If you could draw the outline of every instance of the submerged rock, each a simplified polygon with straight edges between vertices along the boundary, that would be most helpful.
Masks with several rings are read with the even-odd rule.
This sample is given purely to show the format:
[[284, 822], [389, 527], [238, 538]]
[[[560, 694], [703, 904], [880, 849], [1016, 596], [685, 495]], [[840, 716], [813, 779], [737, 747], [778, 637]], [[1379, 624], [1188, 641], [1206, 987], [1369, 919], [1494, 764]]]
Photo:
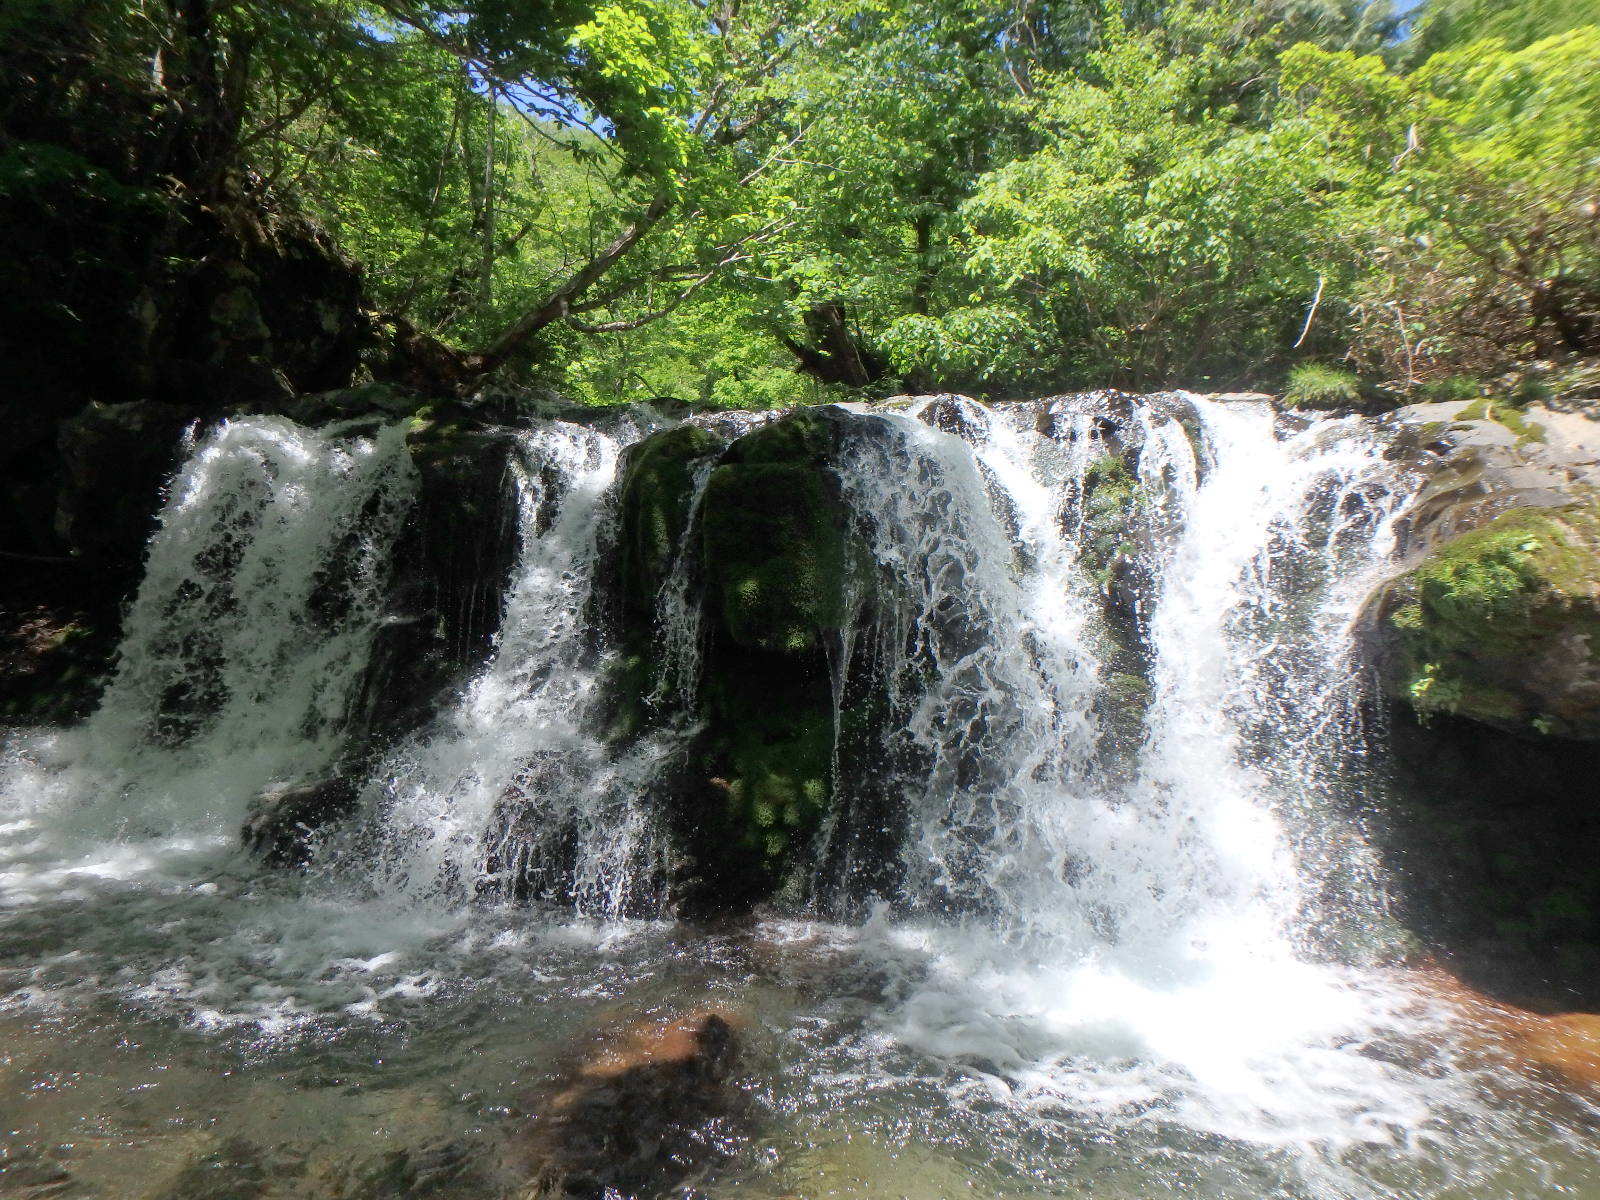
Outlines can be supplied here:
[[507, 1181], [498, 1179], [492, 1160], [485, 1148], [465, 1140], [449, 1140], [413, 1148], [391, 1149], [371, 1159], [359, 1160], [342, 1178], [336, 1179], [324, 1190], [327, 1200], [467, 1200], [480, 1200], [507, 1195]]
[[309, 859], [313, 836], [322, 828], [354, 813], [358, 798], [358, 789], [351, 779], [337, 777], [314, 782], [280, 787], [264, 792], [252, 805], [242, 830], [241, 839], [244, 848], [272, 866], [299, 866]]
[[709, 1009], [684, 1015], [640, 1022], [607, 1036], [549, 1095], [536, 1101], [536, 1119], [515, 1148], [532, 1178], [524, 1200], [604, 1200], [663, 1196], [729, 1161], [748, 1135], [748, 1102], [734, 1079], [742, 1056], [737, 1017], [725, 1010]]
[[273, 1185], [275, 1173], [259, 1147], [242, 1138], [230, 1138], [218, 1148], [187, 1165], [169, 1187], [159, 1193], [159, 1200], [252, 1200], [267, 1193]]

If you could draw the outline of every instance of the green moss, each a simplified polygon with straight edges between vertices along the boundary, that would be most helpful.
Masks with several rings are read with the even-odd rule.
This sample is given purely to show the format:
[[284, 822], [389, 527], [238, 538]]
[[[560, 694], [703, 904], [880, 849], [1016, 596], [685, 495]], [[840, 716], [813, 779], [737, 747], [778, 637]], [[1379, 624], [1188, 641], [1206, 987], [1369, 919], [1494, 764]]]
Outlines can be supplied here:
[[816, 646], [824, 634], [839, 629], [848, 617], [850, 585], [864, 563], [834, 483], [826, 469], [832, 441], [829, 423], [818, 413], [801, 410], [737, 440], [709, 479], [701, 522], [706, 581], [727, 634], [738, 646], [793, 655]]
[[619, 536], [619, 572], [627, 603], [644, 612], [650, 609], [684, 538], [693, 492], [695, 471], [702, 461], [722, 451], [725, 442], [713, 433], [694, 425], [680, 425], [647, 438], [630, 450], [620, 495]]
[[728, 837], [720, 852], [734, 852], [764, 878], [762, 892], [775, 888], [796, 854], [811, 844], [832, 794], [833, 721], [826, 690], [786, 682], [774, 688], [755, 670], [708, 679], [705, 711], [716, 734], [706, 747], [703, 768], [722, 798], [723, 809], [715, 823]]
[[706, 496], [703, 533], [708, 582], [718, 600], [724, 626], [736, 644], [759, 649], [796, 654], [816, 644], [820, 634], [840, 628], [846, 616], [848, 570], [853, 558], [842, 510], [814, 468], [786, 464], [762, 463], [720, 467], [713, 472]]
[[774, 463], [823, 465], [828, 461], [832, 447], [832, 426], [820, 411], [800, 409], [746, 434], [736, 442], [729, 455], [730, 461], [749, 463]]
[[1491, 420], [1497, 422], [1516, 435], [1519, 446], [1546, 440], [1547, 434], [1543, 426], [1529, 420], [1521, 410], [1513, 405], [1483, 397], [1468, 404], [1458, 411], [1455, 419], [1459, 422]]
[[1600, 650], [1600, 614], [1594, 599], [1595, 578], [1600, 571], [1600, 516], [1591, 504], [1557, 510], [1517, 509], [1503, 514], [1481, 529], [1456, 537], [1391, 586], [1386, 605], [1388, 623], [1397, 640], [1401, 662], [1401, 691], [1420, 713], [1453, 713], [1501, 726], [1547, 732], [1565, 728], [1559, 716], [1538, 711], [1526, 688], [1527, 673], [1544, 658], [1558, 637], [1586, 635], [1591, 660]]
[[1104, 587], [1109, 582], [1111, 566], [1118, 557], [1133, 552], [1129, 537], [1133, 519], [1142, 501], [1142, 494], [1126, 463], [1116, 455], [1106, 455], [1089, 466], [1085, 473], [1083, 507], [1085, 518], [1080, 552], [1085, 566], [1093, 577]]

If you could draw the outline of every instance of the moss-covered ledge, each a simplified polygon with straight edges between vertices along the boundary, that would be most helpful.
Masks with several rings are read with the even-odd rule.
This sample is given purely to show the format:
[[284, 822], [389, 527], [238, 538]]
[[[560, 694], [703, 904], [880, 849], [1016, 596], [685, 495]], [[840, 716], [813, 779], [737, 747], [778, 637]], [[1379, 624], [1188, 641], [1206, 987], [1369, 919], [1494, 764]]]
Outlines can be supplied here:
[[1600, 502], [1587, 498], [1562, 508], [1512, 508], [1480, 528], [1450, 539], [1381, 590], [1375, 601], [1376, 667], [1384, 691], [1409, 704], [1421, 717], [1446, 713], [1519, 734], [1600, 739]]
[[[835, 407], [794, 410], [725, 444], [719, 436], [688, 423], [655, 434], [630, 450], [620, 487], [617, 536], [620, 643], [624, 650], [611, 681], [617, 694], [617, 737], [633, 737], [656, 723], [687, 718], [693, 732], [665, 805], [680, 854], [675, 890], [681, 912], [737, 911], [794, 885], [811, 863], [817, 835], [834, 797], [835, 760], [840, 720], [828, 658], [829, 644], [858, 616], [856, 600], [870, 598], [872, 562], [853, 525], [835, 469], [841, 444], [858, 417]], [[665, 667], [658, 630], [662, 583], [683, 554], [689, 554], [690, 597], [701, 606], [701, 670], [685, 710], [654, 702]], [[696, 479], [706, 484], [697, 513], [693, 502]]]
[[707, 460], [722, 452], [726, 444], [722, 438], [699, 426], [684, 423], [656, 433], [631, 447], [623, 464], [618, 531], [618, 569], [624, 600], [634, 611], [649, 612], [683, 544], [691, 514], [696, 473]]
[[848, 618], [851, 577], [863, 564], [836, 481], [829, 467], [839, 434], [838, 409], [798, 410], [737, 440], [711, 473], [704, 503], [701, 531], [709, 603], [729, 639], [740, 648], [797, 655], [819, 646], [822, 638], [840, 629]]

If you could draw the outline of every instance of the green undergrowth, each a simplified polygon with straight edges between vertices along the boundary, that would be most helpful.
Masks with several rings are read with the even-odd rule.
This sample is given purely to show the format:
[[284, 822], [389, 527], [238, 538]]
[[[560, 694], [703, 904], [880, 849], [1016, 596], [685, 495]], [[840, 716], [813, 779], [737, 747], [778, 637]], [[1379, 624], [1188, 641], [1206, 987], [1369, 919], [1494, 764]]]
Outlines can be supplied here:
[[1291, 408], [1319, 410], [1354, 407], [1361, 402], [1362, 392], [1360, 381], [1354, 373], [1345, 369], [1321, 363], [1301, 363], [1290, 371], [1283, 395], [1284, 402]]

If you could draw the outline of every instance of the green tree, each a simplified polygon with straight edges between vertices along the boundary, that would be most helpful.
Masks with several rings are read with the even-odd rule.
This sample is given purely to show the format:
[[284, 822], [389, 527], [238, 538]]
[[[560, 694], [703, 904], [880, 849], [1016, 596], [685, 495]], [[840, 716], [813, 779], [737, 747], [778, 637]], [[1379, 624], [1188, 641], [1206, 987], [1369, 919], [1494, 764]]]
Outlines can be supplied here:
[[1323, 185], [1346, 243], [1368, 266], [1348, 298], [1356, 354], [1367, 366], [1404, 387], [1459, 372], [1487, 372], [1527, 356], [1600, 351], [1600, 223], [1595, 219], [1600, 158], [1600, 27], [1588, 27], [1517, 49], [1494, 38], [1435, 55], [1409, 75], [1376, 59], [1299, 47], [1284, 56], [1285, 89], [1294, 112], [1284, 123], [1307, 137], [1307, 152], [1320, 157], [1327, 174]]

